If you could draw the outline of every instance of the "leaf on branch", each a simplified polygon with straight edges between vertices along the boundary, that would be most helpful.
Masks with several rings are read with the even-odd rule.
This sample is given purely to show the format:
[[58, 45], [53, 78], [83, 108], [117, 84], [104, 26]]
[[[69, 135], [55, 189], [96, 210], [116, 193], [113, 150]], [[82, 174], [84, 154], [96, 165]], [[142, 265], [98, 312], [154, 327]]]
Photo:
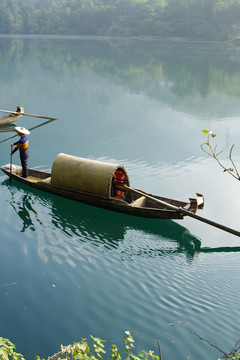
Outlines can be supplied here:
[[227, 168], [229, 169], [224, 169], [223, 172], [229, 171], [233, 172], [234, 170], [231, 168]]
[[216, 134], [211, 131], [206, 130], [202, 129], [202, 131], [204, 134], [205, 135], [211, 135], [213, 139], [214, 138], [216, 137]]

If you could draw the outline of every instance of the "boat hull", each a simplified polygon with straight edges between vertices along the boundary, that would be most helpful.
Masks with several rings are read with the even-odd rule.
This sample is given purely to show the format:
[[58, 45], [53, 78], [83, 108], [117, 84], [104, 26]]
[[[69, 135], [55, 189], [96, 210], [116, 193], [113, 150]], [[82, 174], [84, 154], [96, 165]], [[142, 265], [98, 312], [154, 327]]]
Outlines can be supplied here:
[[20, 118], [21, 117], [22, 117], [21, 113], [24, 113], [24, 108], [20, 106], [18, 107], [17, 108], [17, 112], [19, 112], [19, 116], [18, 114], [12, 114], [8, 115], [0, 116], [0, 126], [9, 124], [14, 122]]
[[[54, 186], [48, 181], [51, 177], [50, 173], [40, 171], [33, 169], [28, 169], [29, 175], [27, 179], [21, 178], [22, 168], [14, 165], [14, 169], [11, 173], [10, 169], [2, 167], [1, 169], [4, 173], [13, 179], [22, 183], [46, 192], [70, 199], [76, 201], [88, 204], [110, 210], [144, 218], [167, 219], [182, 219], [186, 216], [177, 211], [169, 209], [162, 205], [157, 204], [148, 200], [144, 206], [135, 206], [121, 199], [115, 198], [106, 198], [65, 188]], [[193, 198], [189, 203], [145, 193], [141, 191], [142, 195], [147, 194], [161, 200], [172, 204], [175, 206], [185, 208], [195, 213], [199, 205]], [[136, 201], [140, 195], [132, 194]]]

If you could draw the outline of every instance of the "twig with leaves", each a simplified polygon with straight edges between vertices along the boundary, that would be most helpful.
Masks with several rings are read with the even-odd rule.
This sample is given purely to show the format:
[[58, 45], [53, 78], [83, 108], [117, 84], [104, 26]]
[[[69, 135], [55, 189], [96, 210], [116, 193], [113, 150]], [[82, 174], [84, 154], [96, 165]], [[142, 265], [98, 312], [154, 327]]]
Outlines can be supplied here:
[[223, 165], [219, 158], [219, 154], [223, 153], [222, 152], [222, 151], [217, 152], [217, 145], [213, 146], [211, 142], [216, 136], [212, 131], [204, 130], [201, 131], [206, 135], [207, 135], [207, 141], [201, 145], [201, 149], [209, 156], [215, 159], [218, 163], [223, 169], [223, 171], [228, 173], [235, 178], [235, 179], [240, 180], [240, 175], [238, 170], [232, 158], [232, 154], [234, 146], [234, 144], [231, 146], [228, 157], [231, 163], [232, 167], [227, 168], [227, 167]]

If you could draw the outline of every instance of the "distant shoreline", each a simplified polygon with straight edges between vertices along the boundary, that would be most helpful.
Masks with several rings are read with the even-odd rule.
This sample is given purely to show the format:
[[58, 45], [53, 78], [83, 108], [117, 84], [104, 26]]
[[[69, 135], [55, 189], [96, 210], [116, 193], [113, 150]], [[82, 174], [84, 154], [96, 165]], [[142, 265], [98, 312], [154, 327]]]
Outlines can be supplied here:
[[106, 39], [132, 40], [130, 39], [143, 40], [157, 40], [163, 42], [189, 43], [219, 43], [226, 44], [230, 41], [210, 40], [197, 40], [182, 38], [170, 37], [172, 38], [164, 38], [156, 36], [116, 36], [94, 35], [76, 35], [54, 34], [0, 34], [0, 38], [13, 38], [17, 37], [26, 38], [43, 38], [56, 39], [60, 38], [69, 39], [90, 39], [88, 40], [97, 39], [102, 40]]

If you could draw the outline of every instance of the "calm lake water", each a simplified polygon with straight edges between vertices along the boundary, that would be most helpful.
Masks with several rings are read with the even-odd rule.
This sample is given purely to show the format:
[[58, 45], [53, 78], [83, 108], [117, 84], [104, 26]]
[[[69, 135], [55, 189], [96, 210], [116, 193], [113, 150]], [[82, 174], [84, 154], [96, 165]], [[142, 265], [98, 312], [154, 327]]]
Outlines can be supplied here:
[[[0, 226], [1, 230], [0, 277], [0, 336], [9, 338], [27, 359], [50, 356], [59, 350], [61, 343], [65, 345], [93, 335], [107, 340], [107, 349], [113, 341], [122, 349], [124, 330], [129, 330], [135, 339], [136, 352], [151, 349], [158, 353], [156, 340], [160, 340], [164, 359], [186, 359], [190, 353], [192, 359], [217, 359], [220, 353], [193, 335], [193, 331], [228, 353], [240, 337], [240, 238], [190, 218], [179, 221], [144, 220], [74, 202], [32, 189], [13, 181], [11, 186], [3, 172], [0, 176]], [[240, 58], [238, 53], [222, 44], [203, 44], [165, 43], [154, 40], [76, 38], [72, 37], [0, 37], [0, 49], [1, 109], [15, 110], [17, 105], [24, 106], [25, 112], [55, 117], [59, 120], [48, 122], [39, 118], [23, 117], [15, 123], [31, 129], [29, 166], [43, 170], [50, 170], [54, 159], [60, 152], [83, 157], [114, 162], [124, 165], [130, 178], [131, 185], [156, 194], [186, 200], [197, 192], [204, 194], [206, 207], [199, 214], [239, 231], [240, 183], [222, 170], [217, 163], [201, 150], [200, 145], [206, 141], [201, 129], [214, 130], [221, 159], [228, 166], [227, 157], [230, 147], [234, 143], [233, 157], [236, 164], [240, 164]], [[0, 129], [0, 165], [10, 163], [10, 144], [18, 139], [13, 127]], [[13, 157], [14, 164], [20, 164], [18, 152]]]

